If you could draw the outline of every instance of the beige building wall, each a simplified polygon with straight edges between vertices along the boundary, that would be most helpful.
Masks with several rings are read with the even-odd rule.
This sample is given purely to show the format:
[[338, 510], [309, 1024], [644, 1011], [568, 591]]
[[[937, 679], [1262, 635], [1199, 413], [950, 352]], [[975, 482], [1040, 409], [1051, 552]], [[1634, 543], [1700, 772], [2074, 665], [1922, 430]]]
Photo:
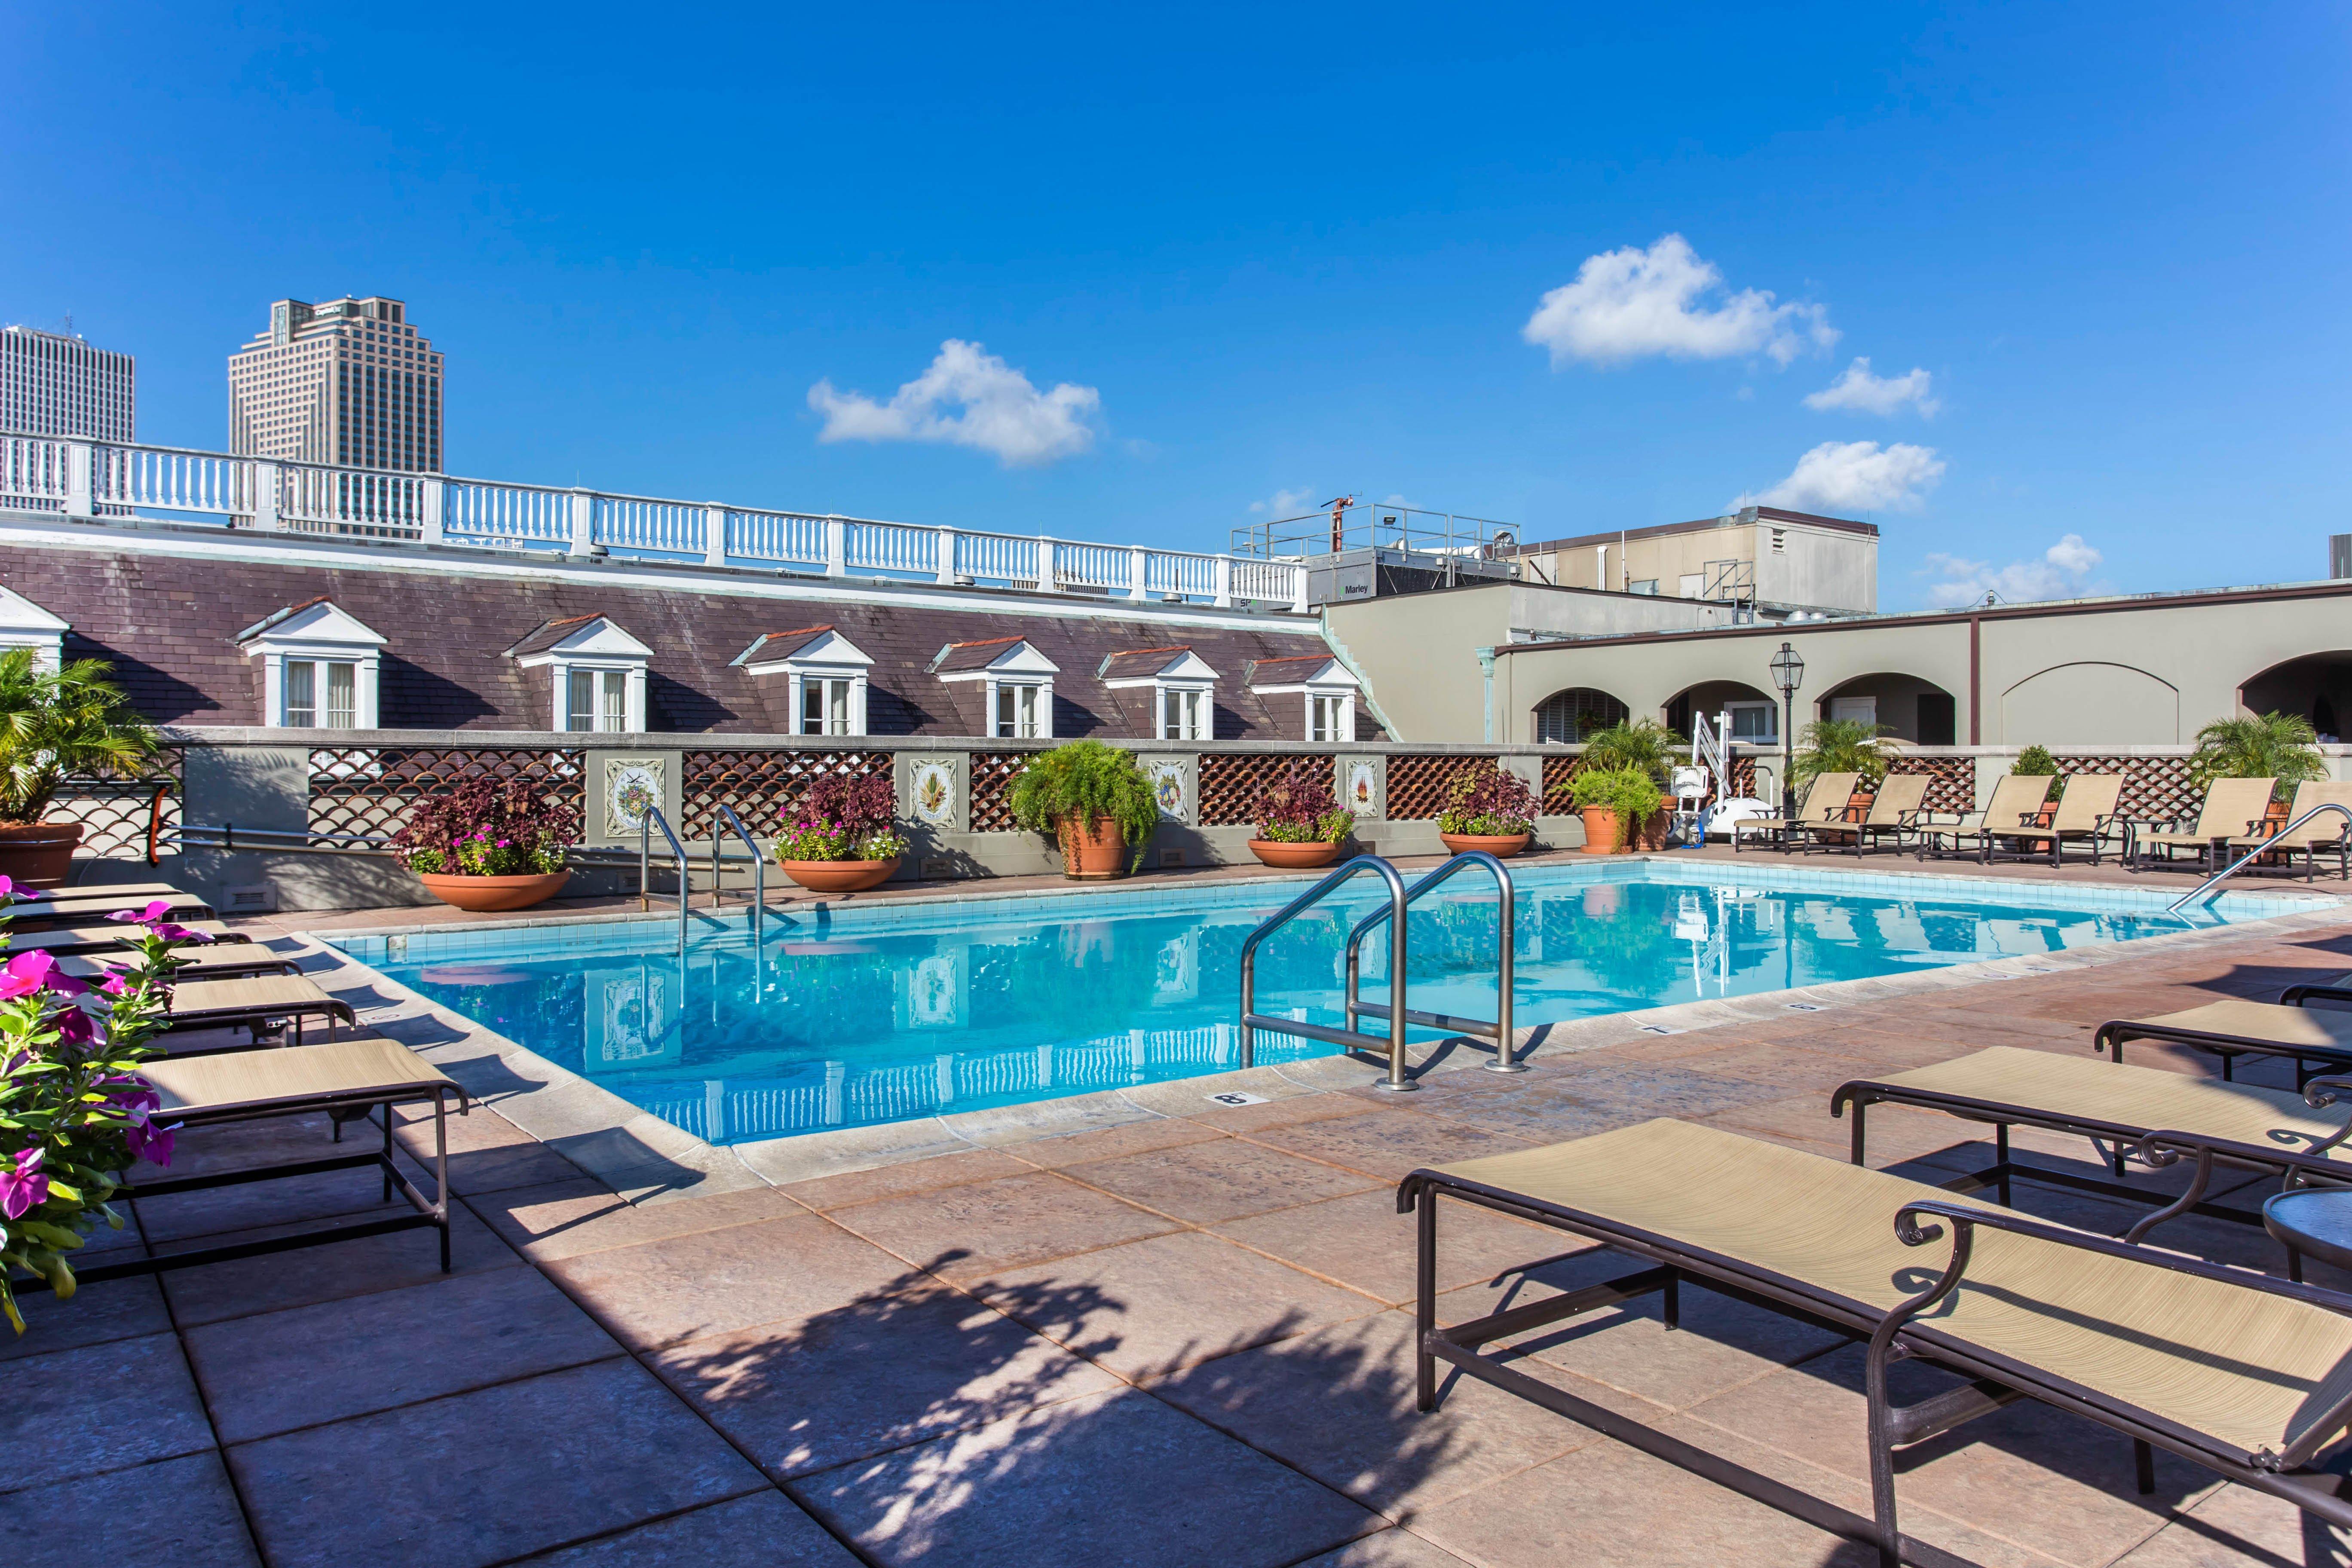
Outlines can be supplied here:
[[[1751, 521], [1740, 513], [1670, 529], [1638, 529], [1615, 537], [1598, 535], [1528, 556], [1534, 570], [1559, 586], [1651, 593], [1668, 597], [1705, 597], [1708, 587], [1744, 578], [1753, 588], [1747, 595], [1768, 604], [1871, 612], [1876, 609], [1877, 537], [1765, 513]], [[1737, 578], [1725, 578], [1726, 562], [1745, 569]]]

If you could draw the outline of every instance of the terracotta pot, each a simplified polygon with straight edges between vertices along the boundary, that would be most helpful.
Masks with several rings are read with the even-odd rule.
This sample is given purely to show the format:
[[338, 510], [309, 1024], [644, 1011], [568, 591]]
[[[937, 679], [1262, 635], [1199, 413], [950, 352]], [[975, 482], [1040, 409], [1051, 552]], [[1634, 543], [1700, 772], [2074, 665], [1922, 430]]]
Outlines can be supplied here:
[[1451, 853], [1459, 854], [1473, 851], [1483, 851], [1500, 858], [1508, 858], [1524, 851], [1531, 841], [1531, 831], [1505, 836], [1441, 833], [1441, 838]]
[[0, 826], [0, 872], [18, 887], [52, 888], [65, 886], [71, 874], [72, 853], [84, 834], [84, 825], [77, 821], [54, 820], [37, 824]]
[[1609, 855], [1622, 852], [1618, 814], [1613, 808], [1588, 806], [1580, 811], [1585, 827], [1585, 842], [1582, 852], [1589, 855]]
[[835, 894], [861, 892], [881, 885], [894, 874], [900, 861], [896, 857], [883, 860], [784, 860], [778, 862], [788, 877], [795, 883], [813, 891]]
[[1130, 857], [1118, 819], [1106, 816], [1095, 819], [1088, 828], [1066, 818], [1057, 824], [1057, 837], [1065, 862], [1066, 876], [1073, 879], [1112, 879], [1127, 876]]
[[1252, 852], [1265, 866], [1280, 868], [1316, 868], [1329, 865], [1339, 858], [1345, 847], [1344, 842], [1282, 842], [1255, 839], [1248, 841]]
[[556, 895], [572, 878], [569, 868], [553, 873], [499, 876], [418, 873], [425, 888], [445, 902], [459, 910], [478, 912], [515, 910], [532, 907]]
[[1671, 821], [1672, 813], [1663, 807], [1649, 816], [1639, 827], [1639, 847], [1645, 851], [1658, 851], [1665, 848], [1667, 833]]

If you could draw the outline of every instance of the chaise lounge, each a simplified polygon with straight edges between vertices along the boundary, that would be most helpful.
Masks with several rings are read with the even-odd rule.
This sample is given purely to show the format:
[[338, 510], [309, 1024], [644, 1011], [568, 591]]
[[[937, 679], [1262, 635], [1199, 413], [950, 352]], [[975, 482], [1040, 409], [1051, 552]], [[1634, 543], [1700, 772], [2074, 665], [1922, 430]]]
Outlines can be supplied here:
[[[2093, 865], [2098, 865], [2105, 845], [2119, 820], [2118, 806], [2124, 778], [2117, 774], [2079, 774], [2067, 777], [2051, 822], [2046, 827], [2026, 823], [1988, 837], [1983, 848], [1988, 862], [2004, 857], [2041, 859], [2045, 854], [2052, 867], [2063, 866], [2063, 852], [2068, 843], [2088, 843]], [[2006, 852], [1998, 847], [2000, 839], [2011, 840], [2017, 847]]]
[[1993, 839], [2004, 834], [2012, 837], [2037, 817], [2047, 796], [2049, 780], [2045, 777], [2011, 773], [1997, 780], [1988, 804], [1971, 824], [1968, 814], [1955, 814], [1948, 824], [1932, 820], [1940, 814], [1922, 812], [1918, 820], [1918, 858], [1970, 856], [1981, 861], [1988, 859]]
[[1808, 847], [1816, 843], [1833, 847], [1847, 848], [1860, 858], [1874, 841], [1892, 837], [1899, 853], [1906, 837], [1916, 831], [1926, 792], [1932, 780], [1926, 774], [1888, 774], [1876, 787], [1866, 813], [1858, 819], [1843, 823], [1810, 824], [1802, 829]]
[[1848, 803], [1860, 774], [1853, 773], [1828, 773], [1815, 775], [1791, 818], [1750, 818], [1736, 821], [1731, 831], [1734, 852], [1739, 851], [1743, 839], [1752, 835], [1768, 835], [1780, 847], [1810, 826], [1851, 821]]
[[2126, 856], [2140, 868], [2160, 868], [2173, 865], [2175, 850], [2186, 848], [2198, 851], [2201, 869], [2218, 869], [2217, 852], [2228, 840], [2253, 836], [2268, 810], [2276, 782], [2273, 778], [2244, 779], [2223, 778], [2211, 780], [2192, 828], [2179, 830], [2186, 818], [2149, 822], [2145, 827], [2134, 823]]

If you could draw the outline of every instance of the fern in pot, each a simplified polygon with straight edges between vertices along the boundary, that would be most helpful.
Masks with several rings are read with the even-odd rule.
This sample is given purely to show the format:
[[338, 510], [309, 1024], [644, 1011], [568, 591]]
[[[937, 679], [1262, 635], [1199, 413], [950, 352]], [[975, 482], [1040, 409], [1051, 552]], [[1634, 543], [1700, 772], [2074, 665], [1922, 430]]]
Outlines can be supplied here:
[[1127, 875], [1140, 866], [1145, 850], [1160, 820], [1156, 793], [1131, 752], [1089, 740], [1062, 745], [1034, 756], [1011, 790], [1010, 807], [1021, 826], [1055, 837], [1062, 852], [1066, 875], [1074, 879], [1104, 879]]

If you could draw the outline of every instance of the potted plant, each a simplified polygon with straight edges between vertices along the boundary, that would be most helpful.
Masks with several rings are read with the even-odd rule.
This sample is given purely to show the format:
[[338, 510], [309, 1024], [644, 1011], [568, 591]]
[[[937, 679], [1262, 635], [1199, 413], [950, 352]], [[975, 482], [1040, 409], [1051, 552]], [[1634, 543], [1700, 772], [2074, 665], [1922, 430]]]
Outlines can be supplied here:
[[1339, 807], [1332, 789], [1328, 766], [1304, 768], [1293, 760], [1281, 778], [1261, 788], [1254, 811], [1255, 832], [1249, 847], [1262, 864], [1280, 868], [1311, 868], [1326, 866], [1338, 858], [1355, 821], [1350, 813]]
[[521, 781], [477, 778], [461, 782], [448, 794], [418, 801], [391, 844], [428, 890], [455, 908], [473, 912], [529, 909], [556, 895], [571, 878], [564, 853], [578, 838], [579, 816], [572, 808], [548, 801], [536, 787]]
[[[1014, 783], [1010, 799], [1012, 812], [1020, 826], [1055, 837], [1063, 855], [1066, 875], [1074, 879], [1104, 879], [1127, 875], [1140, 865], [1145, 848], [1160, 821], [1156, 792], [1130, 752], [1091, 740], [1062, 745], [1034, 756]], [[1123, 846], [1133, 847], [1131, 858], [1123, 852]]]
[[2012, 765], [2011, 773], [2021, 777], [2040, 777], [2052, 782], [2045, 785], [2044, 805], [2036, 819], [2036, 826], [2048, 826], [2054, 813], [2054, 798], [2050, 792], [2053, 786], [2063, 791], [2063, 784], [2055, 756], [2039, 743], [2024, 747]]
[[16, 886], [61, 887], [70, 876], [73, 853], [85, 829], [78, 820], [44, 820], [57, 790], [68, 773], [134, 775], [158, 747], [155, 732], [128, 704], [121, 690], [105, 679], [111, 667], [100, 660], [81, 659], [52, 671], [38, 667], [32, 649], [19, 648], [0, 656], [0, 872]]
[[1634, 826], [1644, 822], [1660, 808], [1664, 796], [1656, 782], [1639, 767], [1581, 769], [1571, 781], [1571, 800], [1582, 816], [1585, 831], [1584, 854], [1612, 855], [1629, 847]]
[[1636, 838], [1644, 849], [1664, 849], [1670, 816], [1664, 805], [1664, 792], [1687, 744], [1680, 735], [1653, 718], [1631, 720], [1594, 731], [1586, 738], [1582, 760], [1584, 768], [1604, 770], [1636, 769], [1647, 774], [1662, 790], [1661, 805], [1639, 824], [1638, 832], [1628, 830], [1624, 835], [1629, 842]]
[[1819, 773], [1857, 773], [1855, 806], [1874, 795], [1901, 743], [1892, 739], [1889, 728], [1853, 721], [1821, 720], [1806, 725], [1798, 734], [1798, 747], [1791, 771], [1793, 783], [1801, 792]]
[[1525, 850], [1531, 837], [1537, 803], [1531, 788], [1515, 773], [1505, 772], [1489, 761], [1458, 772], [1449, 783], [1448, 803], [1439, 816], [1440, 837], [1449, 850], [1457, 854], [1477, 849], [1506, 858]]
[[[165, 921], [159, 904], [143, 912], [121, 911], [111, 918], [138, 927], [136, 937], [124, 933], [134, 962], [94, 986], [66, 974], [46, 951], [18, 952], [0, 971], [0, 1310], [20, 1334], [25, 1329], [11, 1281], [26, 1274], [46, 1279], [57, 1301], [70, 1300], [77, 1286], [70, 1257], [102, 1223], [119, 1230], [125, 1221], [110, 1205], [134, 1163], [170, 1163], [175, 1127], [160, 1123], [161, 1099], [135, 1069], [152, 1052], [145, 1044], [163, 1027], [176, 945], [212, 939]], [[8, 900], [13, 886], [0, 878], [0, 902]]]
[[839, 894], [866, 891], [887, 880], [896, 872], [908, 841], [896, 831], [894, 786], [888, 775], [877, 773], [859, 777], [827, 773], [812, 782], [801, 799], [793, 829], [778, 837], [773, 849], [780, 866], [795, 883], [814, 892]]

